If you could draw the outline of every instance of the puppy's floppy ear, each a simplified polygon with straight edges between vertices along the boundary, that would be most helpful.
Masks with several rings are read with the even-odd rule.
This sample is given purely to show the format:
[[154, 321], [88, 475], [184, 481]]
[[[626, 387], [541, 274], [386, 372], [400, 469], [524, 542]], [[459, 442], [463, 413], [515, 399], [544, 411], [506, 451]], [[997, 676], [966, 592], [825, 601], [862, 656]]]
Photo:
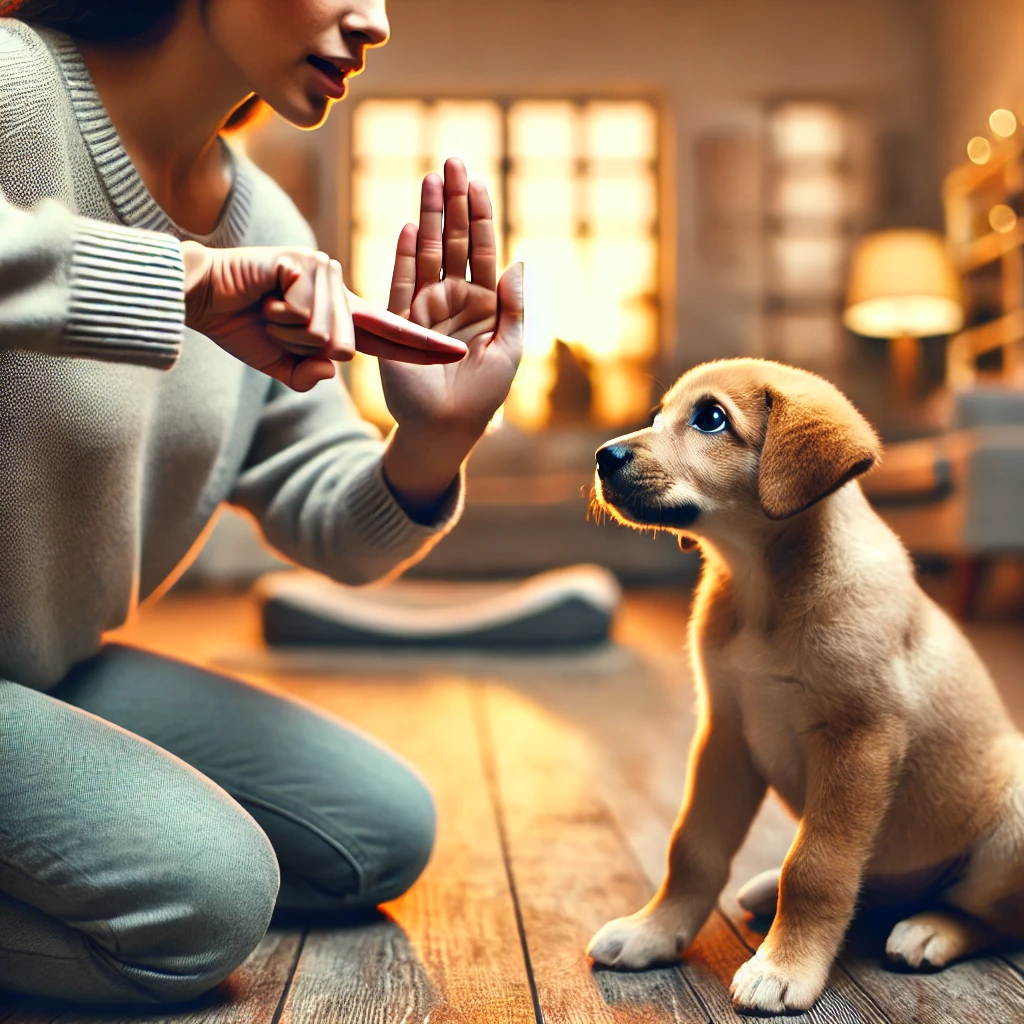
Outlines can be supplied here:
[[873, 429], [845, 397], [822, 381], [822, 393], [813, 395], [787, 395], [772, 387], [766, 388], [765, 399], [769, 410], [765, 437], [760, 458], [758, 488], [761, 507], [770, 519], [779, 520], [795, 515], [827, 496], [853, 478], [867, 471], [881, 456], [881, 446]]

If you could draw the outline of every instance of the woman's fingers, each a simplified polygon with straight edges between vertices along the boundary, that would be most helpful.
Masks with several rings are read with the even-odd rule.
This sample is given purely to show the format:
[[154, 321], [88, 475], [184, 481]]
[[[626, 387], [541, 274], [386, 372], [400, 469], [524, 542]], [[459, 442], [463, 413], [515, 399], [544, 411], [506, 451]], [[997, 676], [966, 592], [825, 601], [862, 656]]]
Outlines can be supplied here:
[[404, 318], [408, 315], [416, 289], [417, 259], [417, 238], [418, 230], [415, 224], [407, 223], [399, 234], [388, 306], [388, 310]]
[[384, 340], [403, 346], [428, 352], [436, 357], [431, 362], [446, 362], [457, 361], [466, 355], [467, 349], [464, 343], [420, 326], [393, 313], [377, 309], [349, 290], [348, 301], [355, 327]]
[[469, 231], [470, 227], [469, 190], [468, 176], [464, 164], [456, 158], [450, 158], [445, 162], [444, 171], [443, 257], [443, 276], [465, 279], [470, 247]]
[[425, 177], [422, 184], [421, 194], [420, 222], [417, 238], [416, 277], [416, 290], [439, 280], [442, 271], [443, 245], [442, 239], [444, 200], [444, 185], [440, 175], [433, 173]]
[[468, 202], [469, 206], [471, 246], [469, 256], [469, 265], [472, 282], [492, 291], [496, 286], [497, 274], [497, 252], [492, 207], [489, 194], [485, 185], [479, 181], [472, 181], [468, 187]]
[[347, 302], [347, 293], [344, 283], [342, 268], [338, 260], [333, 259], [329, 261], [328, 271], [330, 290], [330, 302], [332, 318], [330, 336], [330, 349], [327, 354], [333, 359], [343, 361], [351, 360], [355, 352], [354, 326]]
[[356, 328], [355, 334], [357, 350], [369, 356], [390, 361], [422, 365], [432, 365], [440, 363], [460, 361], [462, 355], [446, 354], [417, 349], [387, 341], [363, 329]]

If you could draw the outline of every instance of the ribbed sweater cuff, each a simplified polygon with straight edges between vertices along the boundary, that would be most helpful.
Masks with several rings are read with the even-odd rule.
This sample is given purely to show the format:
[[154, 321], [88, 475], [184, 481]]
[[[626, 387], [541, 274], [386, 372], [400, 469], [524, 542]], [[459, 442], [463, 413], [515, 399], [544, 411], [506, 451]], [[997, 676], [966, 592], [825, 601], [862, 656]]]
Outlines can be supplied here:
[[461, 515], [464, 502], [464, 485], [462, 472], [453, 483], [443, 500], [434, 522], [428, 525], [418, 523], [411, 519], [399, 504], [384, 477], [382, 458], [370, 465], [367, 470], [348, 492], [347, 500], [351, 513], [351, 521], [356, 524], [360, 535], [357, 542], [366, 549], [403, 560], [415, 556], [428, 541], [438, 539], [453, 527]]
[[180, 354], [184, 322], [184, 271], [179, 242], [172, 236], [77, 218], [74, 235], [70, 271], [70, 314], [62, 336], [62, 348], [67, 354], [165, 368], [172, 366]]

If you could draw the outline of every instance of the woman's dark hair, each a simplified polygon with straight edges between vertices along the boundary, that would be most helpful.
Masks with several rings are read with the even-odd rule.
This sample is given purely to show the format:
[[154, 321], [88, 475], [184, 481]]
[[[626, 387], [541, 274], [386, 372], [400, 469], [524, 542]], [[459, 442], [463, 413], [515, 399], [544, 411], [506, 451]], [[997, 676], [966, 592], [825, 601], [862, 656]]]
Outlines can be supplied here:
[[[100, 43], [147, 43], [157, 40], [167, 31], [182, 0], [0, 0], [0, 17], [15, 17], [35, 25], [56, 29], [76, 39]], [[259, 112], [262, 102], [254, 94], [241, 103], [228, 117], [223, 127], [227, 131], [235, 130], [252, 120]]]

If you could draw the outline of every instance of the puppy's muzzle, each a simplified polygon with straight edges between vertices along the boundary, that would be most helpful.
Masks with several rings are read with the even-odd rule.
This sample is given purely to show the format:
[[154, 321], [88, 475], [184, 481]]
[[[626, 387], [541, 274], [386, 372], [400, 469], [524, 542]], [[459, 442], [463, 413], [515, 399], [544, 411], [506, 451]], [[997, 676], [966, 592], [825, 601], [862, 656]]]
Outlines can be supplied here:
[[649, 456], [638, 459], [635, 449], [628, 444], [613, 442], [602, 447], [596, 453], [597, 471], [600, 497], [605, 506], [613, 509], [620, 518], [639, 525], [665, 528], [690, 526], [698, 517], [699, 511], [696, 505], [668, 503], [665, 499], [671, 484], [660, 469], [652, 465]]

